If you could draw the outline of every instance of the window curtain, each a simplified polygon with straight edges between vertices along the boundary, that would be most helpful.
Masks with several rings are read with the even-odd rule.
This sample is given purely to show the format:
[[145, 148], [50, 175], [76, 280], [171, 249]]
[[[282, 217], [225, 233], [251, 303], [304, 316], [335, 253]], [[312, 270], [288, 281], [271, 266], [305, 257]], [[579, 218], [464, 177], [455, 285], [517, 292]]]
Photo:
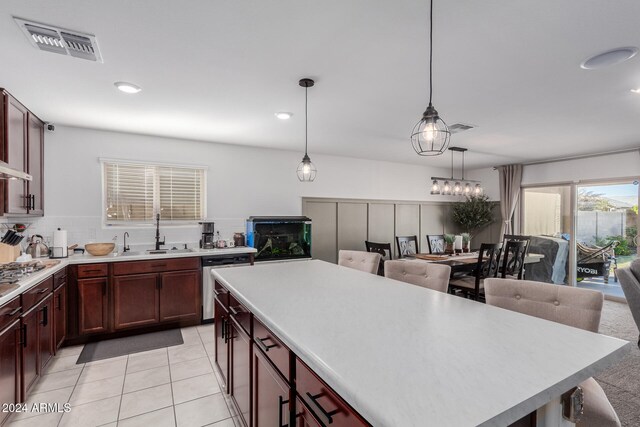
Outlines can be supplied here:
[[512, 219], [520, 197], [522, 176], [522, 165], [518, 164], [511, 165], [502, 166], [498, 167], [499, 173], [500, 202], [502, 221], [503, 219], [500, 236], [506, 234], [518, 234], [513, 228]]

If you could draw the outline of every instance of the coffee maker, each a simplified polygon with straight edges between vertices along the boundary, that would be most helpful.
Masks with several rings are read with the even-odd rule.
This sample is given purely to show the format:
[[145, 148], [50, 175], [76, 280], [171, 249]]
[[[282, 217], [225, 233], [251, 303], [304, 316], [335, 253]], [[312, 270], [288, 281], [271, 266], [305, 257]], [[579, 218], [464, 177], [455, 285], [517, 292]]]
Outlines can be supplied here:
[[202, 233], [200, 241], [200, 248], [205, 249], [211, 249], [215, 248], [214, 235], [214, 222], [200, 222], [202, 229]]

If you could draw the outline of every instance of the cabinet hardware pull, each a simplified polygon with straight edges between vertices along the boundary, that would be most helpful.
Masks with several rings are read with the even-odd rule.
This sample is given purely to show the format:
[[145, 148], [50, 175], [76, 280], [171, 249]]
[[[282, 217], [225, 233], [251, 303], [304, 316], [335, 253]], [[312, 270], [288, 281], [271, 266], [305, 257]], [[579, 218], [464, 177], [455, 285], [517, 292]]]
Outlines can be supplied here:
[[28, 347], [27, 346], [27, 324], [23, 325], [23, 338], [22, 343], [24, 348]]
[[46, 305], [42, 308], [43, 318], [41, 325], [46, 327], [48, 324], [48, 305]]
[[221, 336], [224, 340], [225, 344], [227, 342], [226, 339], [226, 319], [222, 318], [221, 320], [222, 320], [221, 332]]
[[42, 289], [41, 289], [36, 292], [36, 294], [38, 294], [39, 295], [44, 293], [48, 291], [47, 290], [46, 288]]
[[167, 264], [165, 263], [161, 263], [163, 264], [151, 264], [151, 267], [155, 268], [156, 267], [166, 267]]
[[103, 296], [106, 295], [107, 292], [106, 287], [107, 289], [107, 285], [106, 280], [104, 283], [103, 281], [102, 288], [102, 292]]
[[101, 273], [104, 271], [101, 269], [92, 269], [88, 270], [84, 270], [84, 273]]
[[30, 198], [28, 194], [24, 196], [25, 200], [24, 205], [24, 209], [29, 210]]
[[10, 317], [15, 315], [16, 314], [20, 312], [21, 308], [22, 307], [18, 307], [16, 308], [10, 312], [5, 314], [5, 315]]
[[326, 411], [316, 400], [326, 395], [322, 392], [313, 396], [310, 392], [306, 392], [306, 394], [303, 398], [305, 402], [313, 411], [317, 417], [321, 418], [321, 425], [325, 426], [333, 423], [333, 418], [332, 417], [341, 411], [338, 409], [331, 411]]
[[240, 314], [244, 314], [245, 312], [246, 311], [242, 310], [241, 306], [233, 307], [234, 306], [229, 306], [229, 309], [234, 316], [236, 316]]
[[267, 352], [268, 352], [270, 348], [278, 347], [278, 345], [276, 344], [267, 345], [262, 342], [268, 340], [272, 339], [270, 337], [262, 338], [257, 338], [256, 336], [256, 344], [260, 347], [262, 351]]
[[223, 327], [225, 332], [224, 336], [224, 340], [225, 344], [228, 343], [229, 339], [230, 339], [229, 334], [229, 323], [227, 319], [224, 319], [223, 323]]
[[35, 195], [32, 194], [31, 197], [31, 203], [30, 210], [35, 210]]
[[221, 292], [214, 288], [213, 291], [213, 292], [216, 297], [221, 295], [224, 292]]
[[57, 307], [55, 307], [59, 310], [63, 309], [62, 308], [61, 305], [61, 296], [60, 293], [57, 297]]
[[284, 404], [288, 404], [290, 400], [284, 400], [282, 396], [278, 396], [278, 427], [288, 427], [283, 425], [282, 408]]

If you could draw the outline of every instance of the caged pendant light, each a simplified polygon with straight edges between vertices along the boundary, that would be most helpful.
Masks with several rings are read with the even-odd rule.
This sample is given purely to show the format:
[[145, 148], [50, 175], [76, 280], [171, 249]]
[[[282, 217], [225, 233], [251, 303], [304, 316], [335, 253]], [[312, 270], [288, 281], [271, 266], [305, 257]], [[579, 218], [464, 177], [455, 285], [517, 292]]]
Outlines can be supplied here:
[[433, 82], [433, 0], [430, 0], [430, 36], [429, 59], [429, 104], [421, 119], [414, 127], [411, 136], [411, 142], [416, 153], [422, 156], [435, 156], [443, 154], [448, 147], [451, 133], [447, 125], [440, 117], [436, 109], [432, 104]]
[[304, 78], [299, 81], [299, 85], [305, 88], [305, 153], [303, 158], [297, 169], [297, 173], [298, 179], [302, 182], [311, 182], [315, 179], [317, 171], [310, 158], [307, 153], [308, 139], [308, 88], [314, 86], [315, 83], [312, 79]]

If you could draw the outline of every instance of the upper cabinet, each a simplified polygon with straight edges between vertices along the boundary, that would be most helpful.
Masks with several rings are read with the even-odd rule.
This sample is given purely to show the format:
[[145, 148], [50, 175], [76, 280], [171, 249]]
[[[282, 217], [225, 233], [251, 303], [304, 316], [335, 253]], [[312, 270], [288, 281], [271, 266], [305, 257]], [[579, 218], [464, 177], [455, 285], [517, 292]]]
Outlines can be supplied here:
[[2, 90], [2, 108], [0, 133], [2, 158], [11, 168], [25, 172], [34, 177], [32, 181], [26, 182], [19, 180], [7, 180], [2, 182], [3, 196], [0, 201], [1, 213], [11, 215], [27, 215], [44, 216], [43, 194], [44, 136], [44, 123], [24, 106], [7, 92]]

